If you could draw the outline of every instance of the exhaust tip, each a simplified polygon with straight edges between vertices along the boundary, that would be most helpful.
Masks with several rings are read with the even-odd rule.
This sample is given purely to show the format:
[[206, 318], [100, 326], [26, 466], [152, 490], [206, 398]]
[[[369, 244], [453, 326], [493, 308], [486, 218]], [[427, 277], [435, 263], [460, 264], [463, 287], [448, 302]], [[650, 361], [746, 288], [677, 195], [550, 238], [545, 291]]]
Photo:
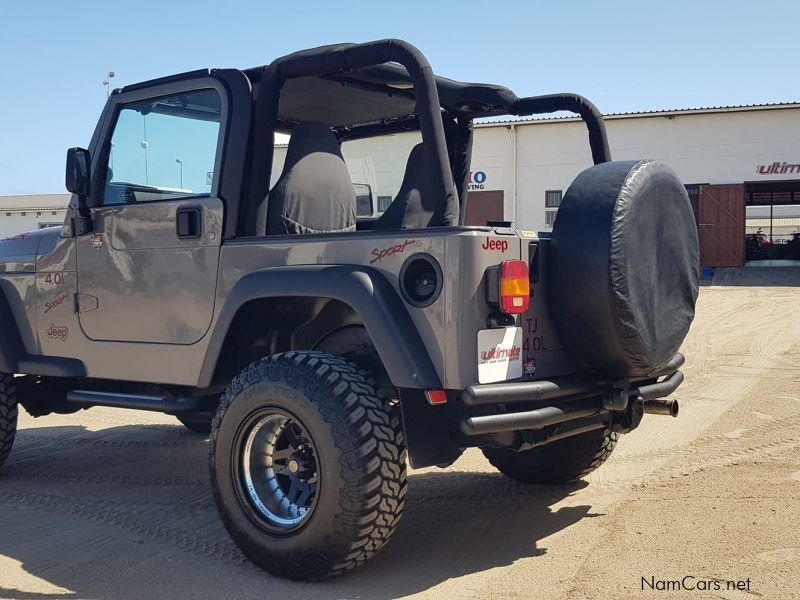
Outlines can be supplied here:
[[643, 412], [647, 414], [653, 414], [669, 416], [676, 418], [679, 413], [679, 404], [677, 400], [673, 399], [668, 400], [664, 399], [647, 400], [643, 402]]

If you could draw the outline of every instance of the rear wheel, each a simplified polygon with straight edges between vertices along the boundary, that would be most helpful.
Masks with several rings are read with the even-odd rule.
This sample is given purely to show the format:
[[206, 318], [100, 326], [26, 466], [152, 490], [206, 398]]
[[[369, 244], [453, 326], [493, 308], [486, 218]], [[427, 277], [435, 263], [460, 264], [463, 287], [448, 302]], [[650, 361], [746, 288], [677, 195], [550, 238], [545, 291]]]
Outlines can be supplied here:
[[564, 483], [584, 477], [602, 465], [609, 457], [618, 440], [618, 434], [606, 429], [599, 429], [554, 442], [550, 444], [519, 452], [501, 448], [482, 448], [483, 453], [492, 465], [508, 477], [524, 483], [538, 483], [551, 484]]
[[406, 488], [406, 454], [399, 411], [380, 399], [368, 379], [347, 360], [320, 352], [288, 352], [253, 363], [232, 382], [221, 401], [212, 429], [210, 457], [211, 478], [218, 510], [232, 538], [250, 560], [274, 574], [294, 579], [316, 580], [341, 573], [369, 560], [388, 540], [400, 519]]
[[10, 453], [15, 437], [17, 429], [18, 409], [14, 376], [9, 374], [0, 374], [0, 465], [1, 467]]

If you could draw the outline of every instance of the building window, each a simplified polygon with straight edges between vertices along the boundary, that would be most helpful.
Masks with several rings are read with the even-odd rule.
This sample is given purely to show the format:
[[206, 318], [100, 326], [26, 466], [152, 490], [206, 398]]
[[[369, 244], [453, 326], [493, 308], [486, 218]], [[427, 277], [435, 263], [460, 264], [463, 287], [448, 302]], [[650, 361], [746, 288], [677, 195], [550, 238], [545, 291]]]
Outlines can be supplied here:
[[552, 229], [555, 219], [562, 200], [562, 190], [549, 190], [545, 192], [545, 228]]
[[545, 208], [555, 208], [557, 209], [560, 205], [562, 200], [562, 190], [551, 190], [545, 192]]
[[693, 212], [694, 212], [695, 220], [698, 221], [699, 210], [700, 184], [686, 184], [685, 188], [691, 204]]
[[391, 195], [379, 195], [377, 199], [378, 203], [378, 212], [384, 212], [387, 210], [393, 199]]
[[64, 224], [60, 222], [41, 222], [38, 224], [38, 228], [41, 229], [57, 226], [61, 227]]

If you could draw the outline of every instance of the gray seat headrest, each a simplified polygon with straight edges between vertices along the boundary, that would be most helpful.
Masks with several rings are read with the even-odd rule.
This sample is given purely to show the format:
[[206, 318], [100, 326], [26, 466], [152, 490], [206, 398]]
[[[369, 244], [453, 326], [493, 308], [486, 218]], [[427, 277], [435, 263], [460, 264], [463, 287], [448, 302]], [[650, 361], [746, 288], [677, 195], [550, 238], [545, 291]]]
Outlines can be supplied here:
[[413, 147], [409, 155], [403, 180], [395, 198], [388, 208], [374, 224], [372, 229], [422, 228], [432, 226], [447, 225], [442, 220], [442, 209], [439, 195], [434, 185], [429, 163], [423, 143], [420, 143]]
[[336, 137], [330, 126], [320, 123], [308, 122], [297, 124], [292, 133], [282, 174], [269, 194], [266, 215], [266, 231], [268, 235], [335, 232], [356, 230], [356, 201], [354, 189]]

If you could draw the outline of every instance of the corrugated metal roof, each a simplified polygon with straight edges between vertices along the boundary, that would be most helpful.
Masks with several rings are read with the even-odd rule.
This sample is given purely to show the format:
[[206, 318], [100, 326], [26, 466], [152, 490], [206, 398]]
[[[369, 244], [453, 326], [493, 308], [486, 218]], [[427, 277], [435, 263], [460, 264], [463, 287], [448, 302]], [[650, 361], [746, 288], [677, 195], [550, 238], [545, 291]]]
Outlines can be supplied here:
[[[616, 119], [651, 117], [656, 116], [672, 116], [676, 115], [714, 113], [755, 111], [793, 108], [800, 108], [800, 101], [788, 101], [786, 102], [755, 104], [685, 108], [663, 109], [644, 111], [621, 112], [604, 114], [603, 118], [611, 120]], [[537, 116], [510, 118], [501, 118], [497, 120], [476, 120], [475, 125], [480, 127], [524, 123], [533, 123], [559, 121], [579, 121], [580, 117], [573, 115], [566, 115], [562, 116]]]
[[765, 229], [770, 227], [770, 221], [773, 227], [779, 227], [800, 228], [800, 218], [775, 218], [771, 220], [768, 218], [748, 218], [746, 221], [746, 227], [751, 228], [756, 228], [760, 227]]
[[39, 195], [18, 195], [0, 196], [0, 212], [46, 211], [63, 210], [67, 208], [71, 197], [70, 194], [41, 194]]

